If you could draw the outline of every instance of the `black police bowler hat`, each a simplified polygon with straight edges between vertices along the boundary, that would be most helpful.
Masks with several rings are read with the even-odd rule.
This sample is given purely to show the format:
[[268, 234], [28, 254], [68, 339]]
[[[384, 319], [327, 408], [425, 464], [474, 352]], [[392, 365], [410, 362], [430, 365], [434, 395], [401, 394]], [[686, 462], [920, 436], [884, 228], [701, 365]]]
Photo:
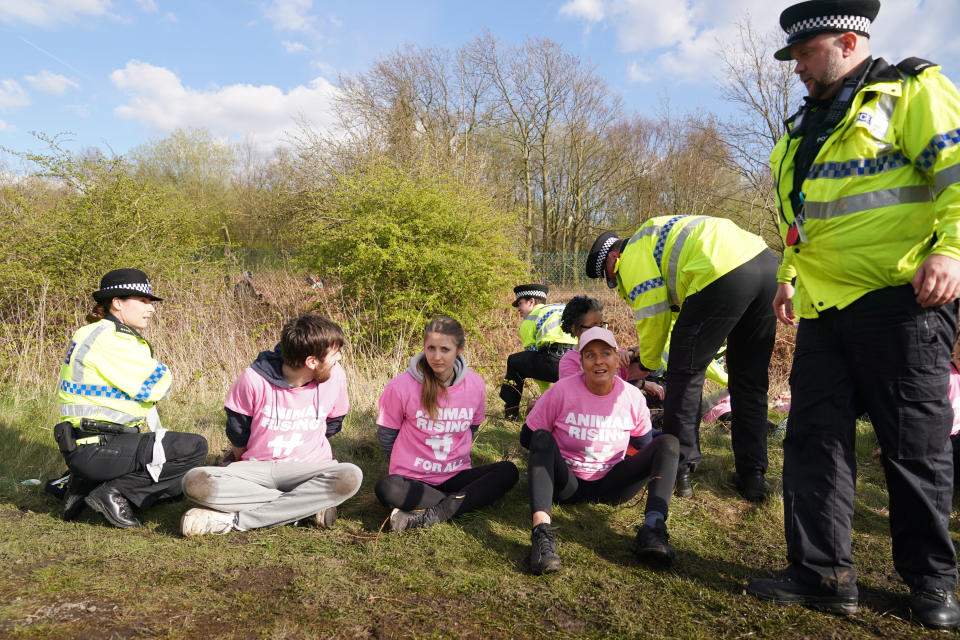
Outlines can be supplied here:
[[125, 268], [110, 271], [101, 278], [100, 289], [91, 294], [97, 302], [101, 303], [113, 298], [132, 296], [141, 296], [146, 297], [153, 301], [163, 301], [160, 297], [154, 295], [149, 280], [144, 272], [136, 269]]
[[535, 284], [521, 284], [513, 288], [516, 298], [512, 304], [513, 307], [517, 307], [521, 299], [530, 298], [528, 297], [542, 298], [545, 302], [549, 288], [547, 285]]
[[[597, 278], [606, 277], [604, 266], [608, 255], [612, 247], [617, 244], [620, 240], [616, 233], [610, 231], [606, 231], [598, 236], [588, 254], [585, 266], [586, 275], [590, 278]], [[608, 287], [612, 288], [616, 288], [616, 280], [606, 280]]]
[[787, 44], [773, 55], [777, 60], [786, 61], [791, 59], [790, 49], [792, 45], [819, 34], [829, 32], [852, 32], [869, 37], [870, 25], [880, 10], [880, 0], [809, 0], [789, 7], [780, 14], [780, 25], [787, 34]]

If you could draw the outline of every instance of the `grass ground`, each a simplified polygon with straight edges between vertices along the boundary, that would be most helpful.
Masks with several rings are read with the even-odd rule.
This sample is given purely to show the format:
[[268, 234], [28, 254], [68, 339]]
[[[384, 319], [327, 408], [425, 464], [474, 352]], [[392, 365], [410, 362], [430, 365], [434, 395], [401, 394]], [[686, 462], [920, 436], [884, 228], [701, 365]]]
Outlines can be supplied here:
[[[781, 466], [779, 441], [771, 441], [770, 451], [774, 496], [760, 507], [743, 502], [732, 489], [729, 435], [722, 424], [704, 426], [705, 461], [695, 477], [696, 498], [672, 503], [669, 525], [677, 556], [674, 568], [660, 572], [638, 565], [627, 548], [642, 517], [642, 499], [620, 507], [580, 505], [555, 510], [563, 571], [539, 578], [528, 573], [529, 531], [525, 461], [514, 424], [491, 418], [480, 432], [475, 449], [475, 464], [510, 458], [522, 469], [520, 484], [499, 505], [428, 529], [392, 534], [382, 527], [388, 512], [376, 502], [371, 487], [383, 468], [374, 437], [372, 409], [353, 411], [333, 444], [337, 457], [360, 464], [366, 477], [359, 495], [344, 505], [333, 530], [291, 526], [189, 540], [180, 538], [177, 525], [187, 503], [164, 504], [142, 514], [142, 530], [113, 530], [89, 510], [73, 523], [58, 518], [58, 504], [38, 488], [19, 484], [24, 478], [52, 476], [62, 466], [49, 433], [33, 425], [54, 410], [47, 399], [0, 402], [0, 459], [16, 461], [0, 468], [0, 635], [7, 638], [452, 638], [583, 637], [638, 638], [918, 638], [935, 636], [906, 620], [905, 589], [892, 568], [885, 507], [886, 497], [879, 465], [868, 460], [874, 437], [866, 424], [859, 436], [860, 474], [854, 544], [860, 574], [861, 614], [844, 619], [801, 608], [779, 608], [743, 594], [748, 578], [771, 573], [783, 564], [782, 507], [778, 478]], [[192, 421], [211, 439], [211, 451], [224, 444], [216, 408], [197, 407]]]
[[[771, 574], [784, 564], [779, 442], [770, 442], [772, 497], [760, 507], [741, 501], [731, 486], [732, 459], [728, 432], [720, 425], [703, 426], [704, 462], [695, 477], [695, 499], [673, 501], [668, 525], [678, 554], [674, 568], [658, 572], [638, 565], [627, 548], [642, 517], [642, 498], [620, 507], [581, 505], [555, 509], [562, 572], [538, 578], [528, 573], [529, 529], [525, 457], [517, 442], [518, 426], [491, 416], [480, 431], [474, 453], [474, 464], [510, 458], [521, 470], [521, 480], [501, 504], [431, 528], [394, 534], [382, 530], [388, 512], [376, 502], [371, 488], [384, 466], [375, 438], [374, 407], [385, 382], [406, 365], [406, 349], [374, 357], [348, 345], [346, 360], [353, 408], [332, 444], [337, 458], [358, 464], [366, 475], [360, 493], [342, 506], [335, 528], [285, 527], [189, 540], [179, 537], [179, 520], [187, 503], [162, 504], [140, 515], [145, 527], [121, 532], [88, 511], [72, 523], [59, 519], [59, 505], [37, 487], [21, 485], [23, 479], [52, 477], [64, 467], [50, 432], [58, 414], [51, 392], [62, 344], [26, 339], [15, 324], [0, 330], [0, 347], [20, 357], [11, 383], [0, 389], [0, 638], [169, 638], [173, 639], [426, 638], [911, 638], [940, 637], [906, 621], [905, 589], [892, 567], [882, 472], [868, 457], [874, 445], [868, 424], [862, 427], [858, 445], [860, 468], [854, 540], [861, 590], [861, 614], [843, 619], [801, 608], [778, 608], [743, 594], [748, 578]], [[176, 377], [175, 390], [160, 408], [167, 427], [201, 433], [209, 439], [212, 464], [224, 446], [222, 400], [226, 388], [259, 349], [273, 347], [282, 320], [315, 305], [344, 322], [334, 300], [291, 277], [259, 278], [268, 302], [238, 305], [228, 289], [198, 287], [194, 282], [166, 283], [162, 317], [148, 337]], [[489, 409], [497, 416], [496, 380], [502, 373], [503, 355], [516, 347], [516, 315], [506, 305], [467, 346], [468, 361], [488, 382]], [[590, 294], [603, 298], [613, 330], [626, 342], [632, 331], [630, 317], [613, 293], [600, 286]], [[792, 336], [784, 331], [771, 364], [771, 398], [785, 389]], [[23, 318], [21, 327], [43, 326], [38, 318]], [[561, 301], [581, 291], [556, 292]], [[954, 519], [951, 530], [960, 535], [960, 521]], [[83, 305], [74, 314], [79, 325]]]

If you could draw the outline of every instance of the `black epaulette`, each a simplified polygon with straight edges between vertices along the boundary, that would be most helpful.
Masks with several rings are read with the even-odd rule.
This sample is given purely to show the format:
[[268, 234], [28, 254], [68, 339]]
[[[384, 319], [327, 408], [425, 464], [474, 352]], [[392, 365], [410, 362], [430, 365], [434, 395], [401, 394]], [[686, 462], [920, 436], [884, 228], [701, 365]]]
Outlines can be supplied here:
[[917, 76], [925, 69], [936, 64], [930, 61], [916, 57], [911, 57], [903, 60], [895, 66], [903, 73], [910, 76]]

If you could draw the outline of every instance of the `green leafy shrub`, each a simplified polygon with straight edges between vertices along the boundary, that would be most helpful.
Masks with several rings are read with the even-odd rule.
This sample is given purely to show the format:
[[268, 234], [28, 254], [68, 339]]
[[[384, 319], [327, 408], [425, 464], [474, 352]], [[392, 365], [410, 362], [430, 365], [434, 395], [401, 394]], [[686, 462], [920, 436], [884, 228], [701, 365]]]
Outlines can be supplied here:
[[519, 275], [528, 271], [517, 256], [515, 245], [520, 236], [516, 229], [516, 216], [496, 210], [491, 199], [476, 188], [459, 184], [447, 175], [405, 172], [385, 162], [375, 162], [335, 179], [331, 187], [317, 194], [309, 211], [300, 218], [303, 244], [298, 254], [301, 263], [327, 280], [340, 284], [343, 299], [350, 302], [351, 334], [366, 340], [374, 347], [388, 347], [398, 341], [417, 340], [427, 319], [442, 312], [457, 317], [469, 332], [477, 333], [484, 316], [503, 300], [504, 294]]

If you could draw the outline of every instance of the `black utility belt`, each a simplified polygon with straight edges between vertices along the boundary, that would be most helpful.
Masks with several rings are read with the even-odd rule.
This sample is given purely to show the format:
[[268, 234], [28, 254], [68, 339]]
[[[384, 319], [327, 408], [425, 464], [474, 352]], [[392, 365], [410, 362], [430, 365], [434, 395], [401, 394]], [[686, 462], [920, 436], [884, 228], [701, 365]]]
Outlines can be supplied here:
[[97, 420], [86, 418], [82, 418], [79, 426], [79, 430], [93, 434], [115, 435], [120, 434], [140, 434], [140, 429], [136, 426], [125, 425], [106, 421]]
[[549, 355], [560, 356], [564, 355], [568, 351], [575, 348], [576, 345], [559, 343], [549, 343], [540, 347], [538, 350]]
[[54, 428], [54, 437], [62, 454], [72, 453], [79, 446], [94, 444], [98, 445], [104, 444], [104, 436], [128, 434], [139, 434], [139, 427], [131, 426], [104, 421], [82, 418], [80, 426], [76, 427], [68, 421], [59, 422]]

